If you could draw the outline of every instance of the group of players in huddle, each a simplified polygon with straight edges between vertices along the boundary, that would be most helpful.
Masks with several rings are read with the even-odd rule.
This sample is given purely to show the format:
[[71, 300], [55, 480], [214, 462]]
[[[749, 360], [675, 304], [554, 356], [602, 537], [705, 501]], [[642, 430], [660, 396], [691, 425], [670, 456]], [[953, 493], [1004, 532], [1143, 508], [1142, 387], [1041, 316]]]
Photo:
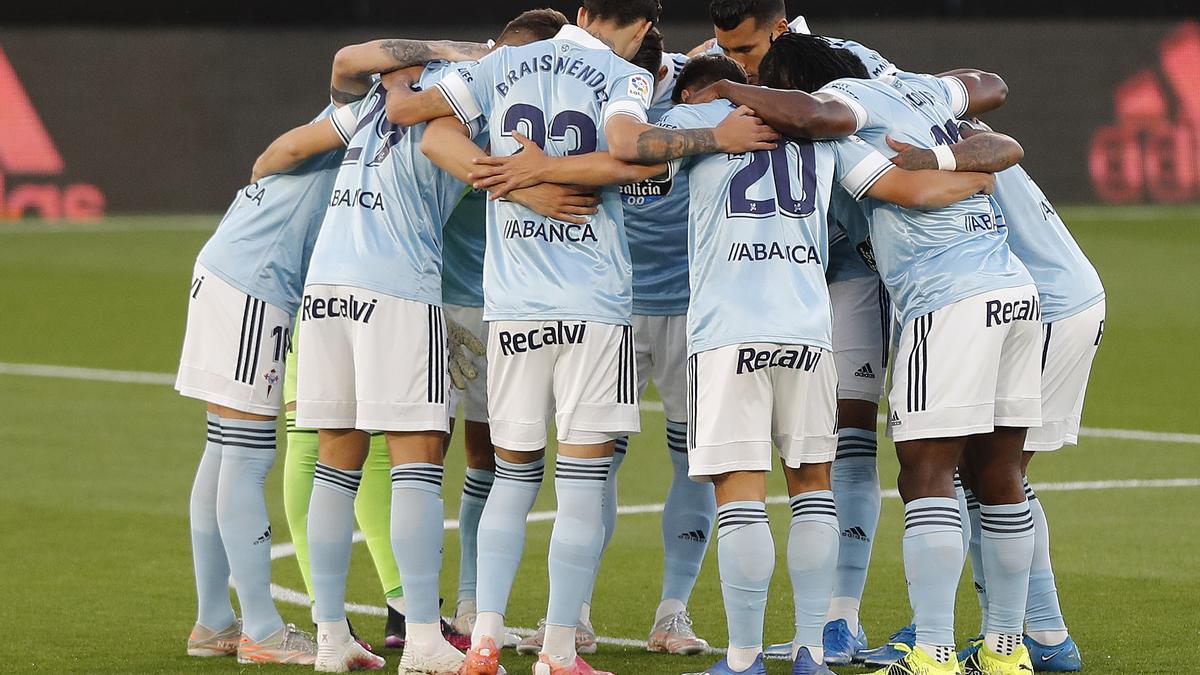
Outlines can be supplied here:
[[[187, 653], [261, 663], [305, 663], [324, 673], [385, 667], [346, 621], [345, 590], [356, 513], [388, 599], [387, 647], [403, 647], [399, 673], [498, 674], [508, 599], [523, 553], [525, 524], [542, 482], [548, 424], [556, 424], [556, 515], [548, 553], [549, 597], [545, 621], [517, 650], [538, 655], [534, 675], [594, 673], [580, 655], [596, 650], [589, 605], [598, 567], [616, 522], [616, 476], [630, 435], [640, 431], [639, 400], [652, 376], [662, 397], [672, 474], [663, 515], [664, 566], [661, 598], [647, 643], [651, 651], [694, 655], [710, 648], [693, 630], [687, 607], [713, 527], [729, 634], [726, 655], [705, 673], [765, 673], [764, 655], [792, 659], [794, 674], [831, 673], [827, 665], [866, 663], [894, 675], [1080, 670], [1079, 652], [1063, 623], [1050, 563], [1046, 518], [1024, 474], [1033, 454], [1075, 443], [1091, 361], [1102, 337], [1105, 305], [1101, 281], [1039, 188], [1019, 166], [1021, 146], [975, 119], [1005, 103], [1008, 88], [997, 75], [964, 69], [935, 76], [905, 72], [860, 43], [810, 35], [803, 18], [788, 23], [783, 0], [713, 0], [714, 40], [689, 54], [663, 54], [659, 0], [583, 0], [575, 26], [553, 9], [525, 11], [488, 44], [392, 39], [345, 47], [334, 58], [330, 106], [270, 145], [196, 262], [177, 389], [209, 403], [207, 441], [190, 499], [198, 611]], [[913, 622], [871, 650], [858, 615], [880, 508], [876, 428], [891, 353], [886, 430], [896, 443], [905, 513], [903, 551]], [[270, 528], [262, 487], [275, 458], [277, 415], [287, 407], [286, 511], [312, 608], [316, 639], [281, 621], [270, 592]], [[764, 611], [776, 557], [764, 502], [774, 446], [785, 474], [792, 514], [786, 556], [795, 607], [795, 639], [763, 648]], [[468, 467], [461, 500], [459, 594], [452, 622], [440, 618], [443, 458], [460, 401]], [[984, 615], [979, 637], [962, 653], [955, 652], [953, 600], [967, 551]], [[231, 577], [243, 617], [230, 604]]]

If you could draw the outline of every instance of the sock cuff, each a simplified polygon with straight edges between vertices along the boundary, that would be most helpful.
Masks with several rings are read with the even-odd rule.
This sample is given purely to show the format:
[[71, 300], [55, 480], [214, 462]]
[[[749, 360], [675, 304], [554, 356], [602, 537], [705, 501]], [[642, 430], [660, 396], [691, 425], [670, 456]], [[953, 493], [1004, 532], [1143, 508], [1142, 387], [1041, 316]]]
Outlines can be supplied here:
[[622, 436], [615, 439], [614, 446], [614, 453], [619, 454], [625, 454], [628, 449], [628, 445], [629, 441], [628, 436]]
[[717, 512], [717, 523], [718, 537], [724, 536], [743, 527], [760, 523], [765, 525], [769, 523], [764, 502], [755, 501], [735, 501], [719, 506]]
[[1031, 536], [1033, 531], [1033, 517], [1026, 500], [1016, 504], [990, 505], [980, 505], [980, 525], [982, 535], [991, 538], [1017, 538], [1025, 536]]
[[835, 460], [843, 460], [853, 458], [869, 458], [873, 461], [877, 456], [877, 433], [869, 431], [851, 428], [840, 428], [838, 432], [838, 439]]
[[440, 496], [441, 492], [444, 474], [444, 468], [440, 465], [429, 463], [414, 463], [399, 464], [391, 468], [390, 474], [393, 490], [402, 489], [417, 489], [432, 493]]
[[566, 480], [592, 482], [603, 482], [607, 480], [613, 461], [612, 457], [592, 458], [575, 458], [560, 455], [556, 457], [555, 472], [555, 480]]
[[1023, 486], [1026, 497], [1026, 502], [1031, 502], [1037, 500], [1037, 496], [1030, 483], [1027, 477], [1023, 477]]
[[668, 449], [677, 452], [686, 453], [687, 449], [687, 423], [666, 421], [666, 437]]
[[954, 476], [954, 486], [956, 490], [965, 490], [959, 471], [956, 470]]
[[206, 420], [206, 439], [208, 443], [222, 444], [222, 436], [219, 418], [214, 414], [208, 412]]
[[356, 496], [362, 477], [362, 470], [356, 471], [339, 469], [317, 462], [314, 469], [314, 487], [323, 486], [352, 498]]
[[961, 515], [957, 499], [940, 497], [931, 497], [912, 500], [905, 505], [905, 535], [914, 535], [945, 531], [961, 532], [962, 524]]
[[462, 492], [464, 498], [473, 498], [478, 500], [485, 501], [489, 495], [496, 477], [495, 472], [484, 469], [468, 468], [466, 470]]
[[980, 504], [975, 494], [969, 489], [964, 487], [963, 489], [966, 506], [970, 510], [976, 510], [980, 508]]
[[494, 460], [496, 464], [495, 476], [496, 480], [506, 480], [526, 484], [538, 485], [543, 481], [545, 462], [543, 457], [532, 462], [523, 464], [508, 462], [498, 457]]
[[837, 515], [834, 497], [831, 490], [818, 490], [798, 494], [790, 498], [789, 503], [792, 515], [792, 523], [808, 521], [829, 523], [837, 527]]
[[222, 445], [229, 447], [240, 448], [252, 450], [265, 450], [274, 451], [276, 447], [276, 421], [232, 420], [219, 417], [219, 422]]

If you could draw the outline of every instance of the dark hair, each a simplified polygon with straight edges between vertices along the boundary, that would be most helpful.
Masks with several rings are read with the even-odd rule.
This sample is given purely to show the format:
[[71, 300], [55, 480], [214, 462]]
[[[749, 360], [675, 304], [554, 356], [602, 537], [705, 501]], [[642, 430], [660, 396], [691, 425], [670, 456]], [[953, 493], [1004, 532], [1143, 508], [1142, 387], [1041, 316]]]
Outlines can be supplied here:
[[648, 71], [654, 80], [658, 81], [658, 74], [662, 65], [662, 57], [664, 44], [662, 35], [657, 28], [652, 27], [647, 33], [639, 50], [631, 60], [633, 64]]
[[710, 16], [714, 25], [721, 30], [733, 30], [747, 19], [751, 18], [755, 20], [757, 24], [762, 25], [786, 18], [786, 9], [784, 0], [712, 0], [709, 9]]
[[545, 8], [525, 11], [508, 23], [497, 39], [497, 42], [511, 42], [519, 36], [523, 38], [530, 37], [532, 42], [553, 38], [569, 21], [563, 13], [553, 9]]
[[748, 81], [745, 72], [740, 65], [731, 59], [721, 54], [711, 54], [694, 57], [687, 62], [678, 76], [672, 94], [672, 101], [677, 104], [682, 102], [682, 94], [684, 90], [695, 91], [702, 89], [720, 80], [725, 79], [745, 85]]
[[834, 80], [845, 78], [869, 79], [868, 71], [856, 55], [846, 49], [834, 47], [825, 37], [792, 33], [786, 33], [775, 40], [761, 62], [759, 69], [759, 82], [765, 86], [782, 89], [795, 89], [812, 93]]
[[589, 15], [597, 19], [606, 19], [614, 21], [619, 27], [628, 26], [640, 20], [647, 20], [655, 24], [659, 21], [661, 14], [661, 0], [583, 0], [583, 7]]

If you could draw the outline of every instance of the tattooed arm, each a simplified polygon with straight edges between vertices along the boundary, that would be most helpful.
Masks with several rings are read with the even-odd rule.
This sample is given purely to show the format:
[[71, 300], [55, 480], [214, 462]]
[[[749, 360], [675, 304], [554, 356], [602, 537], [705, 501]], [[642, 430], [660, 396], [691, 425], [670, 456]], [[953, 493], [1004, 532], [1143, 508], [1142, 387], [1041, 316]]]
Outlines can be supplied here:
[[[994, 132], [963, 133], [964, 140], [949, 146], [954, 156], [957, 172], [982, 172], [993, 173], [1002, 171], [1020, 162], [1024, 154], [1023, 148], [1016, 140], [1006, 135]], [[889, 147], [900, 153], [892, 158], [892, 162], [902, 168], [909, 170], [936, 169], [940, 166], [933, 150], [920, 148], [889, 138], [887, 140]]]
[[372, 75], [420, 65], [436, 60], [460, 61], [479, 59], [490, 50], [486, 44], [449, 41], [427, 41], [400, 39], [383, 39], [345, 47], [338, 51], [334, 58], [330, 93], [335, 105], [344, 105], [361, 99], [370, 87]]
[[732, 111], [717, 127], [704, 129], [672, 129], [649, 125], [629, 115], [614, 115], [607, 124], [606, 129], [610, 155], [619, 161], [640, 164], [660, 164], [688, 156], [721, 152], [734, 154], [772, 149], [780, 136], [745, 107]]

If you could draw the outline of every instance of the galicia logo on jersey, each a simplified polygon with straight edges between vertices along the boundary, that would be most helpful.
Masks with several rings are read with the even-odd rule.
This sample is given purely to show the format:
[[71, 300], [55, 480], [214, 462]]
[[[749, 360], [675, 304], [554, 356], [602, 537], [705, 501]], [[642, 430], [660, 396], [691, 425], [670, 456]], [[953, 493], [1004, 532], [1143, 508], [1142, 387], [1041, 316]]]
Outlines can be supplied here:
[[302, 305], [302, 321], [315, 320], [330, 318], [343, 318], [368, 324], [377, 305], [378, 298], [367, 301], [361, 300], [351, 293], [347, 298], [334, 297], [324, 298], [314, 298], [310, 295], [305, 294]]
[[586, 323], [566, 323], [559, 321], [552, 325], [520, 332], [500, 331], [499, 337], [502, 354], [506, 356], [537, 350], [546, 346], [583, 344], [585, 336]]
[[998, 300], [989, 300], [986, 305], [987, 327], [1003, 325], [1018, 321], [1041, 321], [1039, 299], [1036, 294], [1029, 299], [1006, 302]]
[[821, 261], [816, 247], [775, 242], [764, 243], [758, 242], [749, 243], [743, 242], [735, 242], [731, 245], [727, 260], [731, 262], [741, 262], [745, 261], [756, 262], [777, 260], [790, 262], [796, 264], [815, 264], [820, 265]]
[[59, 185], [52, 183], [21, 182], [8, 189], [6, 178], [11, 175], [44, 176], [61, 176], [66, 165], [4, 52], [0, 50], [0, 131], [0, 220], [16, 219], [31, 215], [47, 220], [90, 221], [104, 217], [105, 197], [99, 188], [90, 184]]
[[823, 354], [822, 350], [801, 345], [800, 349], [788, 348], [780, 348], [773, 350], [761, 350], [751, 347], [741, 347], [738, 351], [738, 361], [736, 374], [744, 374], [753, 373], [759, 370], [769, 368], [784, 368], [809, 372], [815, 370]]
[[650, 179], [636, 183], [627, 184], [620, 187], [621, 200], [625, 205], [634, 207], [645, 206], [658, 202], [669, 194], [673, 186], [673, 178], [669, 178], [661, 180]]

